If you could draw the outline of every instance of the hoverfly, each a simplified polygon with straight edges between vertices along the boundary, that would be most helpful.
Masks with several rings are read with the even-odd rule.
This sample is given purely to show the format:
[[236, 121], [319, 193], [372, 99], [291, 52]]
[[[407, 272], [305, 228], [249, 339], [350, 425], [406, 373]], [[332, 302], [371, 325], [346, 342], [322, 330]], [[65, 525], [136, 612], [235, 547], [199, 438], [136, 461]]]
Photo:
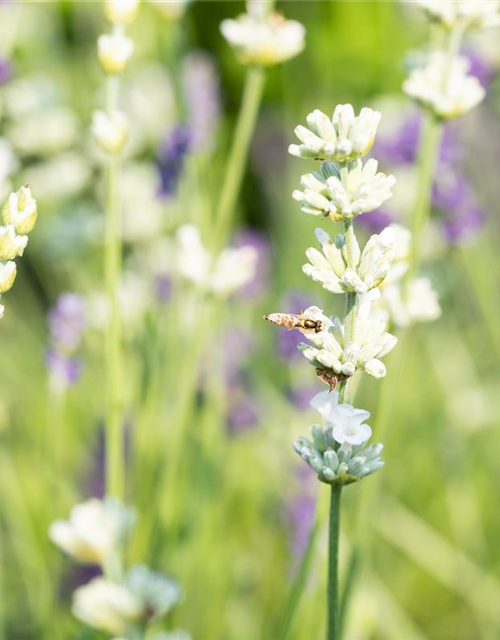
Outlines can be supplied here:
[[348, 379], [350, 376], [335, 373], [333, 370], [329, 369], [316, 368], [316, 374], [320, 380], [329, 386], [330, 392], [334, 391], [338, 383], [342, 382]]
[[264, 319], [271, 322], [276, 325], [284, 327], [290, 330], [300, 330], [313, 331], [316, 333], [320, 333], [323, 328], [323, 324], [321, 320], [316, 320], [306, 317], [303, 313], [299, 314], [274, 313], [264, 316]]

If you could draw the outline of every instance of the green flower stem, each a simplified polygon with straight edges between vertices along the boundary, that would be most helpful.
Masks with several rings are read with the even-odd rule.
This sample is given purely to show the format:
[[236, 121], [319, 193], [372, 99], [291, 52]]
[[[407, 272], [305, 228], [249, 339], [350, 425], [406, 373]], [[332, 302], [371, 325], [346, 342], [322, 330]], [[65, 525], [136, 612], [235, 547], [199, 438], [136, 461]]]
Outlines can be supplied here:
[[327, 611], [327, 640], [340, 640], [339, 630], [340, 628], [339, 621], [339, 599], [338, 576], [338, 558], [340, 526], [340, 513], [342, 485], [332, 485], [331, 490], [331, 496], [329, 520], [329, 549], [328, 572]]
[[225, 177], [219, 202], [216, 213], [216, 245], [219, 249], [224, 246], [230, 231], [232, 219], [237, 198], [239, 193], [244, 172], [251, 138], [254, 130], [261, 101], [265, 79], [265, 69], [259, 66], [248, 68], [246, 76], [244, 91], [232, 146], [225, 171]]
[[[412, 245], [409, 268], [405, 280], [406, 284], [413, 277], [418, 269], [421, 257], [423, 234], [430, 218], [432, 189], [435, 171], [443, 130], [443, 120], [430, 111], [426, 113], [421, 137], [418, 155], [418, 183], [416, 201], [412, 221]], [[446, 45], [447, 61], [442, 80], [442, 89], [446, 90], [454, 60], [459, 53], [463, 35], [463, 27], [453, 29], [449, 34]]]
[[[121, 386], [122, 361], [121, 352], [121, 324], [119, 304], [119, 290], [121, 267], [121, 233], [119, 199], [119, 187], [120, 157], [115, 154], [110, 154], [107, 161], [106, 178], [105, 279], [109, 310], [109, 315], [106, 331], [106, 490], [108, 494], [120, 499], [124, 498], [124, 453]], [[107, 81], [106, 109], [109, 113], [116, 109], [118, 104], [119, 84], [118, 77], [110, 76]]]
[[429, 111], [425, 116], [418, 158], [418, 182], [417, 197], [412, 220], [412, 246], [410, 256], [410, 264], [407, 274], [406, 281], [410, 280], [415, 274], [418, 268], [421, 257], [423, 233], [428, 223], [430, 215], [432, 188], [435, 170], [443, 128], [442, 121]]
[[[354, 342], [355, 337], [357, 306], [357, 295], [354, 291], [346, 294], [346, 311], [344, 323], [344, 341], [345, 339], [344, 349]], [[349, 267], [356, 267], [355, 248], [357, 243], [354, 231], [353, 220], [345, 221], [346, 262]], [[351, 395], [349, 380], [342, 382], [339, 387], [340, 399], [340, 403], [348, 403]]]

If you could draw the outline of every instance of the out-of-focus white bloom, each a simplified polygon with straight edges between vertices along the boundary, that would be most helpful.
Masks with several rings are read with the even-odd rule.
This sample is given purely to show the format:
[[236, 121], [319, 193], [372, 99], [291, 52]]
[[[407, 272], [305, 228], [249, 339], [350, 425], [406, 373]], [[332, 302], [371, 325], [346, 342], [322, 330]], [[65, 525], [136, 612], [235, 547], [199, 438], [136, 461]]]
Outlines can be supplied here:
[[220, 84], [216, 64], [210, 55], [202, 50], [198, 50], [191, 53], [185, 60], [183, 66], [183, 82], [192, 140], [192, 147], [198, 150], [210, 150], [213, 146], [216, 132], [220, 121], [221, 107], [221, 95]]
[[403, 88], [406, 94], [442, 118], [453, 118], [467, 113], [483, 100], [485, 93], [484, 89], [475, 77], [467, 74], [469, 63], [464, 57], [457, 57], [450, 61], [443, 52], [434, 52], [424, 67], [414, 69], [404, 83]]
[[105, 0], [105, 14], [109, 21], [114, 24], [127, 25], [132, 23], [136, 16], [140, 4], [140, 0]]
[[300, 145], [293, 144], [289, 146], [289, 151], [292, 155], [308, 159], [312, 158], [343, 163], [356, 160], [368, 153], [373, 144], [381, 117], [380, 112], [367, 108], [363, 108], [357, 117], [351, 104], [337, 106], [331, 119], [319, 110], [315, 110], [307, 116], [307, 128], [300, 125], [295, 129], [295, 133], [301, 143]]
[[420, 276], [408, 281], [406, 288], [399, 284], [391, 285], [382, 289], [379, 307], [386, 310], [394, 324], [401, 327], [406, 327], [418, 322], [434, 321], [441, 316], [441, 309], [436, 291], [433, 289], [431, 281], [426, 277]]
[[15, 150], [22, 155], [51, 155], [60, 153], [75, 144], [78, 139], [79, 131], [79, 124], [75, 115], [70, 109], [62, 108], [56, 108], [44, 109], [15, 119], [13, 123], [7, 128], [7, 135]]
[[127, 140], [129, 127], [127, 118], [124, 113], [118, 110], [109, 113], [99, 110], [93, 113], [92, 130], [96, 140], [102, 149], [110, 154], [119, 153], [123, 148]]
[[[80, 562], [89, 563], [103, 564], [118, 551], [133, 522], [133, 512], [113, 500], [105, 500], [91, 499], [74, 507], [71, 511], [69, 521], [57, 521], [52, 524], [49, 531], [49, 535], [52, 541], [64, 551]], [[120, 631], [109, 630], [120, 634]]]
[[13, 226], [9, 225], [7, 226], [0, 226], [0, 260], [11, 260], [19, 256], [22, 256], [28, 242], [28, 237], [25, 235], [17, 235]]
[[16, 233], [22, 235], [30, 233], [34, 227], [37, 219], [37, 202], [33, 197], [30, 189], [27, 185], [15, 192], [11, 193], [4, 206], [2, 212], [3, 221], [7, 225], [12, 225]]
[[88, 185], [91, 178], [91, 167], [84, 156], [75, 152], [68, 152], [43, 162], [36, 163], [26, 168], [24, 175], [25, 179], [33, 188], [39, 199], [61, 199], [74, 196], [79, 193]]
[[0, 295], [5, 293], [11, 289], [14, 283], [16, 276], [17, 270], [16, 265], [13, 261], [9, 261], [5, 263], [0, 263]]
[[[279, 13], [253, 10], [258, 3], [248, 3], [252, 9], [249, 13], [243, 14], [234, 19], [224, 20], [221, 24], [221, 33], [235, 50], [240, 61], [245, 64], [264, 65], [274, 65], [293, 58], [304, 49], [305, 27], [297, 21], [287, 20]], [[259, 3], [259, 9], [265, 3]]]
[[130, 626], [138, 623], [142, 618], [144, 613], [141, 600], [137, 597], [126, 587], [112, 582], [104, 578], [96, 578], [84, 586], [77, 589], [74, 594], [72, 611], [76, 618], [97, 629], [113, 634], [126, 634]]
[[5, 309], [4, 305], [1, 305], [0, 303], [0, 319], [2, 319], [4, 317]]
[[383, 244], [391, 247], [393, 254], [389, 271], [382, 284], [382, 288], [391, 284], [400, 281], [408, 269], [411, 243], [411, 232], [406, 228], [401, 225], [393, 223], [384, 229], [380, 234], [380, 238]]
[[200, 289], [211, 292], [222, 297], [227, 297], [243, 286], [253, 278], [258, 257], [256, 250], [252, 247], [246, 246], [225, 249], [219, 256], [215, 257], [203, 246], [198, 229], [193, 225], [185, 225], [180, 227], [177, 233], [178, 250], [177, 255], [177, 268], [183, 276], [197, 285]]
[[311, 400], [310, 405], [317, 410], [322, 415], [325, 427], [332, 430], [332, 434], [334, 439], [345, 448], [354, 445], [360, 445], [367, 441], [372, 435], [372, 431], [370, 427], [363, 422], [371, 416], [368, 411], [357, 409], [348, 404], [338, 404], [340, 395], [336, 392], [325, 391], [318, 394]]
[[417, 3], [431, 20], [438, 22], [450, 29], [457, 27], [469, 29], [481, 29], [498, 25], [500, 22], [500, 2], [496, 0], [417, 0]]
[[397, 338], [385, 331], [386, 321], [382, 318], [371, 318], [358, 314], [356, 320], [354, 340], [346, 349], [344, 335], [344, 326], [338, 318], [334, 319], [331, 328], [327, 331], [316, 334], [312, 333], [307, 336], [313, 346], [302, 344], [298, 345], [305, 357], [315, 366], [321, 368], [332, 369], [335, 373], [350, 376], [354, 374], [356, 370], [363, 370], [373, 377], [380, 378], [386, 376], [386, 369], [380, 359], [391, 351], [397, 343]]
[[[123, 168], [123, 176], [121, 181], [122, 207], [122, 236], [125, 241], [133, 244], [150, 242], [160, 234], [164, 221], [164, 208], [161, 200], [157, 197], [158, 181], [157, 169], [153, 163], [144, 162], [128, 164]], [[148, 215], [143, 215], [146, 210]]]
[[175, 20], [181, 18], [184, 14], [190, 0], [149, 0], [160, 12], [163, 16], [169, 20]]
[[77, 618], [98, 629], [115, 634], [125, 634], [134, 625], [141, 624], [145, 625], [153, 620], [159, 619], [171, 610], [180, 600], [183, 592], [175, 581], [158, 573], [153, 572], [144, 566], [136, 566], [131, 569], [125, 577], [122, 584], [117, 584], [109, 581], [104, 578], [97, 578], [75, 592], [73, 604], [73, 613]]
[[98, 37], [98, 59], [105, 73], [110, 74], [116, 74], [122, 72], [125, 68], [134, 50], [134, 45], [133, 41], [120, 31], [114, 31], [110, 34], [104, 34]]
[[377, 173], [378, 165], [376, 160], [370, 159], [364, 166], [361, 160], [339, 173], [331, 163], [324, 170], [335, 174], [327, 177], [323, 174], [312, 173], [302, 176], [301, 181], [304, 191], [294, 190], [293, 198], [301, 203], [301, 210], [306, 213], [317, 216], [330, 217], [334, 222], [344, 221], [378, 208], [392, 196], [391, 188], [397, 180], [391, 175], [387, 176], [383, 173]]
[[321, 282], [324, 288], [334, 293], [344, 293], [353, 291], [362, 294], [380, 285], [389, 271], [394, 253], [390, 243], [386, 243], [381, 235], [372, 235], [359, 258], [359, 249], [355, 251], [356, 261], [351, 267], [347, 266], [345, 245], [337, 246], [326, 232], [320, 229], [316, 229], [316, 236], [323, 249], [323, 254], [313, 248], [309, 248], [306, 253], [310, 263], [303, 266], [304, 273], [316, 281]]

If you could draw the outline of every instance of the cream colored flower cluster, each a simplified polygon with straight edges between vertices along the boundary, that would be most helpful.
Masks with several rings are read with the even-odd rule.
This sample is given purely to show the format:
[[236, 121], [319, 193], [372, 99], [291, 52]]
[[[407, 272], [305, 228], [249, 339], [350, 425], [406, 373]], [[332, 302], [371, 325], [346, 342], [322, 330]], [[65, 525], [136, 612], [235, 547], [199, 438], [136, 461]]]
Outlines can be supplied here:
[[[17, 273], [15, 258], [22, 256], [28, 242], [28, 235], [34, 228], [37, 218], [37, 204], [28, 186], [24, 186], [16, 192], [11, 193], [2, 210], [2, 225], [0, 225], [0, 297], [11, 289], [14, 283]], [[0, 319], [4, 314], [4, 306], [0, 304]]]
[[[134, 51], [134, 41], [126, 35], [126, 29], [135, 19], [138, 11], [140, 0], [105, 0], [105, 15], [113, 27], [110, 33], [99, 36], [98, 41], [98, 59], [102, 69], [108, 77], [108, 92], [116, 93], [116, 78], [124, 72]], [[98, 144], [106, 153], [113, 154], [119, 153], [123, 149], [128, 137], [128, 120], [125, 114], [108, 101], [108, 109], [96, 111], [93, 116], [92, 131]], [[111, 96], [111, 102], [116, 102], [116, 96]]]

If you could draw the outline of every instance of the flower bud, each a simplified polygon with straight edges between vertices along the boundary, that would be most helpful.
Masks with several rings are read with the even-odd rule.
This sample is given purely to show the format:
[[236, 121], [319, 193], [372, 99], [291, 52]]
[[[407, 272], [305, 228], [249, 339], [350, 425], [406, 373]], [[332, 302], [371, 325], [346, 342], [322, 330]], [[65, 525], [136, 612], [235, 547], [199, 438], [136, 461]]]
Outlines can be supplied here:
[[126, 116], [120, 111], [116, 110], [108, 114], [103, 111], [98, 111], [94, 112], [92, 126], [92, 131], [97, 142], [103, 150], [109, 153], [119, 153], [123, 148], [126, 142], [128, 135], [128, 122]]
[[25, 235], [31, 232], [37, 220], [37, 204], [28, 186], [24, 186], [16, 192], [11, 193], [3, 208], [2, 214], [5, 225], [12, 225], [18, 234]]
[[11, 289], [15, 280], [17, 271], [15, 263], [12, 260], [0, 265], [0, 295], [5, 293]]
[[105, 13], [108, 20], [115, 25], [128, 25], [132, 23], [136, 16], [140, 0], [105, 0]]
[[11, 225], [6, 226], [0, 226], [0, 260], [11, 260], [18, 256], [22, 255], [29, 239], [26, 235], [16, 235], [14, 227]]
[[107, 34], [101, 35], [98, 39], [98, 58], [104, 72], [108, 74], [114, 74], [121, 73], [125, 68], [128, 61], [132, 55], [134, 50], [134, 45], [132, 40], [119, 31], [115, 31], [111, 34]]

